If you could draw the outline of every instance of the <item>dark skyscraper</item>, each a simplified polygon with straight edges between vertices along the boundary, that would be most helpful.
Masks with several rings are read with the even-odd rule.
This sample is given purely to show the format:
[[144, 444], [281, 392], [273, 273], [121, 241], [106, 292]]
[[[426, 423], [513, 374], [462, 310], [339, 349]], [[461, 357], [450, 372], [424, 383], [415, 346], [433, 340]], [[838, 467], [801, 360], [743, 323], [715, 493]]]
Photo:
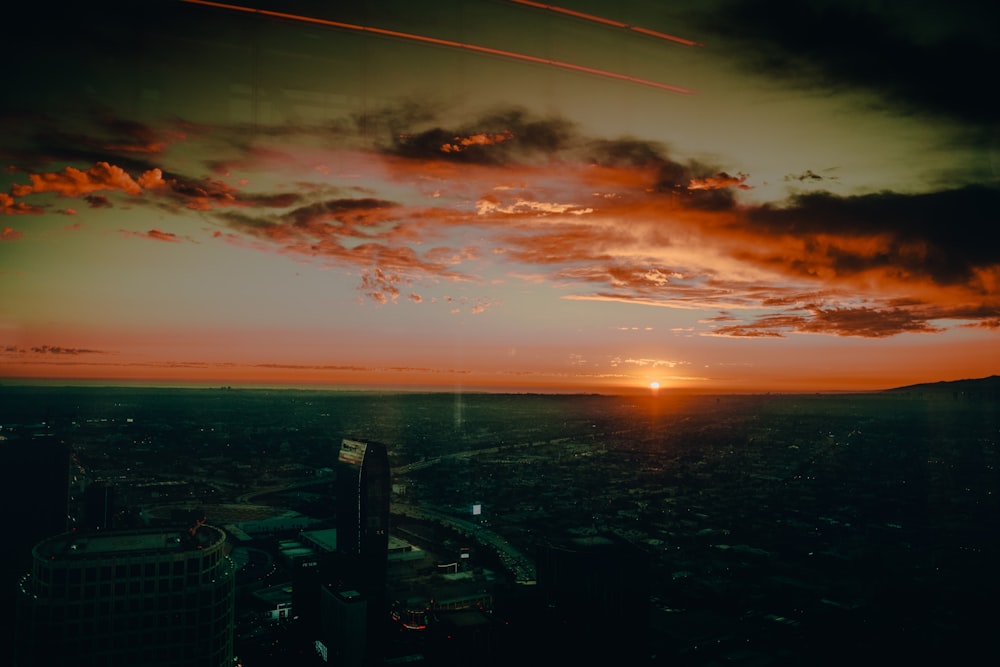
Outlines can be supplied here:
[[366, 562], [377, 561], [384, 564], [387, 560], [389, 516], [390, 483], [388, 458], [385, 446], [378, 442], [344, 439], [339, 450], [337, 488], [338, 505], [337, 510], [337, 550], [345, 555], [359, 557]]
[[382, 443], [344, 439], [341, 444], [338, 456], [337, 479], [337, 529], [338, 575], [339, 583], [355, 589], [366, 601], [367, 617], [368, 663], [379, 662], [379, 652], [382, 646], [382, 630], [387, 618], [386, 590], [390, 496], [390, 472], [386, 447]]

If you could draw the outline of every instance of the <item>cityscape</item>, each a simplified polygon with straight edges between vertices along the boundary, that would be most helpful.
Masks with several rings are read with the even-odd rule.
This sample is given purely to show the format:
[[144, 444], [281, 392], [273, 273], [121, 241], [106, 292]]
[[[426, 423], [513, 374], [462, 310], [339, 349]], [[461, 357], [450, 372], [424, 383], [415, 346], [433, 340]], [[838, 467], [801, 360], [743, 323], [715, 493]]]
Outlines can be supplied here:
[[0, 114], [0, 463], [3, 467], [5, 609], [0, 665], [106, 667], [496, 667], [545, 665], [799, 667], [862, 663], [975, 664], [1000, 660], [995, 603], [1000, 594], [1000, 241], [1000, 110], [982, 63], [1000, 62], [1000, 3], [845, 0], [434, 0], [107, 1], [102, 3], [8, 3], [2, 52], [7, 56]]
[[[482, 665], [592, 659], [597, 664], [775, 665], [832, 664], [860, 655], [889, 660], [997, 655], [989, 604], [999, 590], [993, 565], [1000, 549], [1000, 416], [996, 378], [861, 394], [682, 395], [655, 391], [646, 396], [304, 391], [287, 389], [2, 386], [3, 462], [18, 471], [5, 505], [25, 509], [12, 519], [17, 553], [7, 553], [8, 589], [18, 590], [16, 637], [41, 641], [25, 606], [32, 557], [60, 547], [68, 560], [88, 549], [114, 561], [100, 540], [134, 544], [140, 534], [192, 535], [219, 545], [211, 581], [232, 581], [231, 604], [215, 614], [232, 634], [219, 655], [247, 667], [284, 664], [381, 664]], [[53, 503], [51, 469], [63, 463], [63, 530], [41, 535], [40, 512]], [[347, 539], [352, 497], [372, 538]], [[334, 613], [366, 600], [365, 633]], [[85, 664], [127, 664], [130, 653], [121, 647]], [[209, 656], [173, 663], [158, 664], [221, 664]], [[365, 477], [344, 472], [367, 458]], [[385, 487], [358, 505], [360, 489]], [[108, 637], [142, 637], [134, 627]], [[384, 442], [385, 470], [374, 463]], [[50, 625], [45, 647], [59, 645]], [[352, 647], [357, 636], [368, 637], [368, 647]]]

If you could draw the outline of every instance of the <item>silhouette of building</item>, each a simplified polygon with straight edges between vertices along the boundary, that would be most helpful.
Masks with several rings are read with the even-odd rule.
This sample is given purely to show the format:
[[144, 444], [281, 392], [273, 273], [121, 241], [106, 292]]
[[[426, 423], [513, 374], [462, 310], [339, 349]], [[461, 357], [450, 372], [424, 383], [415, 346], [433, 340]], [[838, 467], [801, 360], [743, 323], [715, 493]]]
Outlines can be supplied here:
[[540, 649], [565, 662], [583, 661], [588, 664], [627, 665], [650, 664], [650, 606], [648, 592], [650, 561], [646, 551], [615, 534], [571, 538], [544, 546], [539, 550], [537, 564], [537, 585], [541, 606], [537, 626], [543, 635], [539, 640]]
[[343, 439], [338, 455], [337, 484], [338, 503], [337, 510], [337, 550], [344, 555], [359, 557], [366, 561], [376, 560], [381, 567], [383, 577], [387, 560], [390, 499], [390, 483], [389, 466], [386, 447], [378, 442]]
[[197, 522], [191, 528], [176, 531], [152, 530], [124, 530], [95, 533], [65, 533], [43, 540], [34, 547], [32, 569], [19, 582], [16, 623], [18, 634], [14, 665], [115, 665], [232, 667], [235, 593], [234, 572], [223, 530]]
[[[45, 538], [68, 530], [70, 447], [50, 433], [44, 425], [21, 426], [20, 431], [12, 431], [8, 426], [0, 437], [0, 466], [6, 473], [6, 479], [0, 486], [0, 509], [4, 516], [4, 545], [0, 552], [2, 576], [3, 606], [11, 610], [15, 602], [15, 591], [18, 580], [31, 567], [33, 546]], [[0, 664], [9, 664], [15, 629], [8, 623], [3, 623], [0, 632]]]
[[340, 590], [332, 586], [322, 586], [321, 591], [321, 635], [316, 647], [323, 660], [338, 667], [362, 667], [366, 662], [368, 639], [367, 601], [358, 590]]
[[[435, 613], [428, 640], [426, 652], [429, 664], [435, 667], [492, 667], [502, 665], [517, 664], [511, 658], [503, 623], [490, 613], [475, 607], [452, 611], [440, 611]], [[531, 664], [529, 660], [520, 660], [522, 665]], [[556, 661], [547, 664], [562, 664]]]
[[368, 660], [380, 662], [383, 634], [388, 617], [388, 605], [386, 599], [386, 585], [391, 484], [388, 457], [385, 445], [377, 442], [343, 439], [338, 453], [337, 476], [337, 502], [336, 571], [325, 580], [339, 590], [356, 590], [365, 600], [367, 622]]
[[6, 533], [15, 539], [18, 553], [15, 572], [21, 572], [30, 564], [31, 548], [41, 539], [68, 530], [69, 476], [71, 453], [70, 447], [57, 438], [42, 431], [36, 432], [27, 431], [21, 434], [14, 434], [0, 439], [0, 463], [8, 474], [8, 479], [2, 486], [4, 512], [9, 518], [5, 525]]

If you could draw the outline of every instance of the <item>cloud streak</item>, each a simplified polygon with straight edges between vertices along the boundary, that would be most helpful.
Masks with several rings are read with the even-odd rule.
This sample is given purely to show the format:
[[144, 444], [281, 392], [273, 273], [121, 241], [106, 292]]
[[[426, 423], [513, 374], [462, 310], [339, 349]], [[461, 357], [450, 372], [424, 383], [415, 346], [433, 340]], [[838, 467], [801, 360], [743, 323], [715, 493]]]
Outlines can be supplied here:
[[0, 349], [4, 355], [39, 355], [50, 356], [48, 355], [63, 356], [98, 355], [109, 354], [108, 351], [83, 348], [77, 348], [47, 345], [43, 345], [28, 347], [8, 345]]

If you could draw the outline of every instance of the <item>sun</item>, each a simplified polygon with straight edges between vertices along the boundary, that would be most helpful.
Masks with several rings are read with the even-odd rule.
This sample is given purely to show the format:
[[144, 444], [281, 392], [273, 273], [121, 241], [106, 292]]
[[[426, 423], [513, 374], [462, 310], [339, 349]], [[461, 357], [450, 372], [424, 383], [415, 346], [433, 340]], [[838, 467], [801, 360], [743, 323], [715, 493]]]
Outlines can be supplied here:
[[653, 381], [649, 383], [649, 388], [652, 390], [656, 390], [660, 388], [660, 383], [656, 381]]

